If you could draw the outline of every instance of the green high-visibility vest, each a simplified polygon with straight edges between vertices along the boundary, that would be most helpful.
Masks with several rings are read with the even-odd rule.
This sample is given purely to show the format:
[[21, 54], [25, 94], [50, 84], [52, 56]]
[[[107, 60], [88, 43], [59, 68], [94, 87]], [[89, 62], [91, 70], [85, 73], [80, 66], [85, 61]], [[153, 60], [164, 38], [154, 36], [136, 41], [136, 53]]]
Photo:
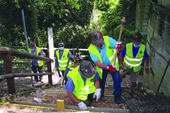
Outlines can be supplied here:
[[[69, 50], [68, 49], [64, 49], [64, 51], [62, 55], [61, 59], [59, 59], [59, 50], [56, 51], [56, 53], [58, 61], [60, 71], [62, 71], [66, 70], [66, 68], [68, 60], [68, 54]], [[71, 61], [69, 61], [68, 69], [69, 68], [71, 67]]]
[[[37, 57], [39, 54], [40, 52], [41, 54], [41, 48], [37, 47], [36, 46], [37, 52], [36, 50]], [[38, 66], [40, 66], [44, 65], [44, 62], [39, 60], [37, 60], [38, 64]], [[33, 52], [32, 51], [29, 47], [29, 53]]]
[[91, 78], [86, 78], [86, 79], [85, 83], [81, 76], [78, 70], [79, 68], [79, 66], [77, 66], [77, 67], [72, 70], [72, 71], [67, 74], [67, 77], [70, 77], [73, 81], [75, 87], [73, 93], [77, 99], [82, 100], [86, 100], [88, 98], [88, 94], [94, 93], [96, 88], [94, 84], [95, 73]]
[[129, 69], [133, 68], [133, 71], [136, 72], [140, 70], [141, 68], [141, 66], [144, 54], [145, 49], [145, 45], [141, 44], [140, 45], [138, 52], [135, 58], [133, 56], [133, 43], [129, 43], [127, 44], [126, 45], [126, 53], [124, 59], [124, 61], [125, 65], [129, 67]]
[[[116, 48], [115, 50], [111, 45], [109, 41], [108, 36], [103, 36], [105, 45], [106, 45], [106, 54], [111, 64], [115, 63], [114, 62], [116, 52]], [[103, 63], [102, 59], [99, 52], [96, 47], [92, 44], [90, 44], [90, 46], [88, 48], [89, 52], [90, 52], [98, 57], [100, 62]], [[102, 69], [100, 67], [96, 66], [97, 72], [98, 72], [101, 79], [102, 79]], [[119, 63], [117, 57], [116, 59], [116, 63], [115, 64], [117, 72], [118, 70], [119, 72]]]

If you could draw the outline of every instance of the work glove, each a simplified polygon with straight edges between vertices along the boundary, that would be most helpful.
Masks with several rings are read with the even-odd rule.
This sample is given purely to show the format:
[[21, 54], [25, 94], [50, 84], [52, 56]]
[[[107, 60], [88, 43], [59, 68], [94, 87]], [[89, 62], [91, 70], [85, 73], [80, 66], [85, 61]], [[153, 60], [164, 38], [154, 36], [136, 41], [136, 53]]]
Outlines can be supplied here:
[[78, 106], [80, 110], [87, 110], [87, 107], [85, 103], [81, 101], [82, 102], [78, 103]]
[[80, 54], [79, 52], [77, 55], [77, 56], [81, 61], [82, 58]]
[[121, 49], [123, 47], [121, 42], [116, 42], [116, 49]]
[[94, 95], [93, 96], [93, 100], [95, 97], [97, 102], [101, 96], [101, 88], [97, 88], [95, 91]]
[[107, 69], [111, 72], [114, 72], [116, 68], [116, 66], [111, 65], [107, 65]]

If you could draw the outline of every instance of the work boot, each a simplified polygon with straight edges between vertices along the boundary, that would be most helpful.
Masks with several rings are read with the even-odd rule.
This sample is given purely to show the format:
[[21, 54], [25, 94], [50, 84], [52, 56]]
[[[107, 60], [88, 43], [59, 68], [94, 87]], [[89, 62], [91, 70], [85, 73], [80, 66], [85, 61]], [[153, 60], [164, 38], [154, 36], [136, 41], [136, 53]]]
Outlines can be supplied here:
[[130, 91], [129, 94], [131, 97], [134, 97], [135, 95], [134, 91]]
[[116, 94], [114, 97], [114, 102], [117, 104], [121, 104], [122, 103], [121, 99], [121, 95], [120, 94]]

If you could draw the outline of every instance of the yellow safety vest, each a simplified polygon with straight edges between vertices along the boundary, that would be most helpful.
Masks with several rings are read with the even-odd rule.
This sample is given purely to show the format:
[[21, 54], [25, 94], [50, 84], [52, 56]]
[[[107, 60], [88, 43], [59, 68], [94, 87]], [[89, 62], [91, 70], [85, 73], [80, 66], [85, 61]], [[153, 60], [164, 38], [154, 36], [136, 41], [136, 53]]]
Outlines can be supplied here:
[[[111, 64], [115, 63], [114, 62], [116, 51], [117, 50], [113, 48], [109, 42], [108, 36], [103, 36], [105, 45], [106, 45], [106, 49], [107, 57], [108, 57]], [[90, 44], [90, 46], [88, 48], [89, 52], [90, 52], [98, 57], [100, 62], [103, 63], [102, 59], [99, 52], [96, 47], [92, 44]], [[96, 66], [97, 72], [98, 72], [101, 79], [102, 79], [102, 69], [100, 67]], [[119, 71], [119, 63], [117, 58], [116, 57], [116, 62], [115, 67], [116, 65], [116, 70]]]
[[145, 45], [141, 44], [140, 45], [138, 52], [135, 58], [133, 56], [133, 43], [129, 43], [127, 44], [126, 45], [126, 53], [124, 59], [124, 61], [125, 65], [129, 67], [129, 69], [133, 68], [133, 71], [136, 72], [140, 70], [141, 68], [141, 66], [144, 54], [145, 49]]
[[[40, 52], [41, 54], [41, 48], [37, 47], [36, 48], [37, 50], [36, 51], [37, 57], [39, 54]], [[37, 60], [38, 64], [38, 66], [40, 66], [44, 65], [44, 62], [39, 60]], [[29, 49], [29, 53], [32, 53], [32, 51], [30, 47]]]
[[96, 88], [94, 84], [94, 80], [95, 76], [94, 74], [91, 78], [86, 78], [86, 79], [85, 83], [81, 76], [78, 70], [79, 66], [77, 66], [77, 67], [72, 70], [72, 71], [67, 74], [67, 77], [70, 77], [73, 81], [75, 87], [73, 93], [76, 97], [77, 99], [82, 100], [86, 100], [88, 98], [88, 94], [94, 93]]
[[[64, 51], [62, 55], [61, 59], [59, 59], [59, 50], [56, 51], [56, 53], [59, 65], [59, 69], [62, 71], [66, 70], [67, 63], [68, 59], [68, 54], [69, 50], [68, 49], [64, 49]], [[68, 69], [69, 68], [71, 67], [71, 61], [69, 61]]]

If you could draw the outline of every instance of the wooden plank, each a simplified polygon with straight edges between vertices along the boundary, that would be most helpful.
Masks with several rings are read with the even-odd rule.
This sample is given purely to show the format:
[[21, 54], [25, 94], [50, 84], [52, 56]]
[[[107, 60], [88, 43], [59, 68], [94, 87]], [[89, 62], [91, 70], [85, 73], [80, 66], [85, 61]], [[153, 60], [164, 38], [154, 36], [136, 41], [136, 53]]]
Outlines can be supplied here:
[[54, 73], [9, 73], [11, 74], [0, 75], [0, 79], [5, 79], [13, 77], [21, 77], [34, 76], [38, 76], [47, 75], [51, 75]]
[[[107, 112], [118, 113], [130, 113], [129, 109], [119, 109], [105, 108], [91, 107], [87, 107], [89, 108], [85, 111], [103, 112]], [[22, 104], [26, 105], [39, 106], [49, 107], [53, 107], [57, 109], [57, 105], [55, 104], [50, 104], [44, 103], [46, 104], [42, 103], [38, 104], [40, 103], [32, 103], [18, 102], [10, 101], [10, 103], [15, 104]], [[65, 110], [66, 109], [71, 109], [78, 110], [80, 109], [76, 106], [64, 105]]]

